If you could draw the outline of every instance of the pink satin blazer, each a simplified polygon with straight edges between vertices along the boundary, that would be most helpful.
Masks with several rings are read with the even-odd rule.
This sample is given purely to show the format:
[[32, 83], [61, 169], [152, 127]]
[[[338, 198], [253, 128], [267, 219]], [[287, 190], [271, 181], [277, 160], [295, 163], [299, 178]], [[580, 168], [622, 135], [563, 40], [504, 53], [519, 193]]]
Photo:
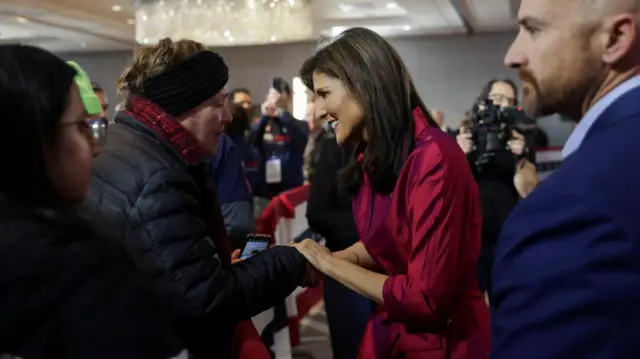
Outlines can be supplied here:
[[354, 202], [353, 211], [362, 242], [372, 257], [389, 277], [384, 284], [383, 292], [384, 302], [381, 312], [371, 319], [361, 346], [359, 359], [411, 358], [430, 359], [487, 359], [490, 347], [489, 311], [476, 282], [476, 262], [480, 248], [481, 218], [478, 189], [466, 157], [454, 140], [440, 130], [429, 125], [421, 110], [417, 109], [413, 112], [416, 123], [415, 147], [403, 168], [391, 196], [374, 194], [366, 178]]

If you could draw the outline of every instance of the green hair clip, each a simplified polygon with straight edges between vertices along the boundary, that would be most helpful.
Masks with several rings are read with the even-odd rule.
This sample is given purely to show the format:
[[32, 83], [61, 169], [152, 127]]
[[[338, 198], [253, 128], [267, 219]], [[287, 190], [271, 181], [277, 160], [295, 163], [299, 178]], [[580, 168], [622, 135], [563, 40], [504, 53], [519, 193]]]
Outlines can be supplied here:
[[76, 74], [74, 78], [74, 81], [78, 88], [87, 115], [97, 115], [102, 113], [102, 107], [99, 99], [93, 90], [91, 82], [87, 74], [76, 62], [72, 61], [67, 61], [67, 64], [74, 68], [76, 70]]

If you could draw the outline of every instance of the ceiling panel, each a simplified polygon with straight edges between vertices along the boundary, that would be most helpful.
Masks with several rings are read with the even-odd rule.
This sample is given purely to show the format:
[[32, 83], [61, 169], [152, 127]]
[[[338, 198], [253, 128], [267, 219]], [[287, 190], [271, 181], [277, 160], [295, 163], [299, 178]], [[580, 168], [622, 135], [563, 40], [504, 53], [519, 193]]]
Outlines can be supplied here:
[[32, 38], [38, 37], [38, 31], [28, 28], [15, 25], [11, 25], [9, 21], [4, 17], [0, 17], [0, 39], [5, 40]]
[[321, 19], [325, 18], [346, 20], [353, 19], [359, 19], [371, 17], [386, 17], [407, 16], [408, 13], [406, 9], [393, 2], [377, 0], [351, 1], [345, 1], [325, 0], [314, 2], [314, 11], [317, 19]]
[[[63, 7], [76, 9], [80, 11], [89, 12], [96, 15], [126, 22], [127, 19], [132, 18], [134, 9], [132, 0], [113, 0], [101, 1], [93, 0], [95, 1], [79, 0], [49, 0], [48, 2], [54, 1], [58, 5]], [[113, 11], [114, 7], [119, 7], [121, 11]]]
[[460, 13], [456, 9], [453, 5], [451, 1], [447, 0], [432, 0], [434, 7], [437, 8], [440, 14], [450, 25], [463, 27], [463, 20]]
[[[134, 8], [131, 0], [88, 1], [84, 0], [0, 0], [0, 41], [10, 41], [14, 39], [24, 42], [35, 42], [55, 51], [89, 51], [123, 49], [130, 49], [134, 43], [135, 25], [131, 24]], [[445, 34], [466, 32], [463, 14], [452, 5], [452, 1], [464, 2], [467, 6], [466, 15], [475, 19], [474, 23], [480, 30], [495, 27], [512, 26], [512, 4], [515, 0], [313, 0], [316, 34], [309, 40], [314, 40], [321, 34], [330, 34], [342, 29], [355, 26], [367, 27], [387, 37], [426, 34]], [[16, 16], [21, 16], [31, 21], [23, 23], [16, 21]], [[180, 0], [188, 3], [202, 0]]]
[[510, 0], [467, 0], [465, 2], [468, 13], [475, 27], [480, 30], [485, 29], [505, 29], [513, 27], [517, 22], [514, 15], [513, 6], [514, 1]]

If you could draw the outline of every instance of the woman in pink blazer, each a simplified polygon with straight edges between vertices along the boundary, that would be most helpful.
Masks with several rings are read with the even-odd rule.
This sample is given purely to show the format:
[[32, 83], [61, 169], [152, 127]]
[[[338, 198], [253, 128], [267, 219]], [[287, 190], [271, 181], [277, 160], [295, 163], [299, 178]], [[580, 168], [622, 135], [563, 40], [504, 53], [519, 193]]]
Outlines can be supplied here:
[[344, 169], [341, 177], [348, 190], [354, 195], [354, 215], [361, 240], [346, 250], [332, 254], [311, 239], [295, 245], [318, 270], [380, 304], [380, 310], [370, 321], [359, 354], [362, 359], [412, 358], [429, 359], [487, 359], [489, 350], [489, 316], [487, 306], [476, 282], [476, 261], [479, 253], [481, 221], [478, 190], [467, 159], [454, 140], [440, 130], [428, 114], [399, 55], [382, 37], [367, 29], [352, 28], [323, 44], [302, 67], [301, 78], [314, 92], [318, 116], [329, 120], [335, 128], [338, 143], [356, 143], [357, 149], [350, 164]]

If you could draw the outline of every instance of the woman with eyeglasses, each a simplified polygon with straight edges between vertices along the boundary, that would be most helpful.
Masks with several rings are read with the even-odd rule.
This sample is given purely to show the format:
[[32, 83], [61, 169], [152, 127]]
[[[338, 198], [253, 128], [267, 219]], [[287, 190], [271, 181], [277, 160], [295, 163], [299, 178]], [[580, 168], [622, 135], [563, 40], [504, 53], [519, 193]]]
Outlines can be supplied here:
[[89, 190], [92, 162], [105, 140], [106, 120], [99, 116], [101, 107], [87, 76], [77, 64], [65, 62], [51, 53], [34, 47], [18, 45], [1, 45], [0, 51], [0, 155], [5, 173], [0, 178], [0, 344], [0, 357], [33, 358], [172, 358], [187, 356], [183, 346], [173, 334], [171, 318], [166, 317], [166, 312], [118, 240], [109, 237], [109, 230], [93, 224], [86, 212], [77, 209]]

